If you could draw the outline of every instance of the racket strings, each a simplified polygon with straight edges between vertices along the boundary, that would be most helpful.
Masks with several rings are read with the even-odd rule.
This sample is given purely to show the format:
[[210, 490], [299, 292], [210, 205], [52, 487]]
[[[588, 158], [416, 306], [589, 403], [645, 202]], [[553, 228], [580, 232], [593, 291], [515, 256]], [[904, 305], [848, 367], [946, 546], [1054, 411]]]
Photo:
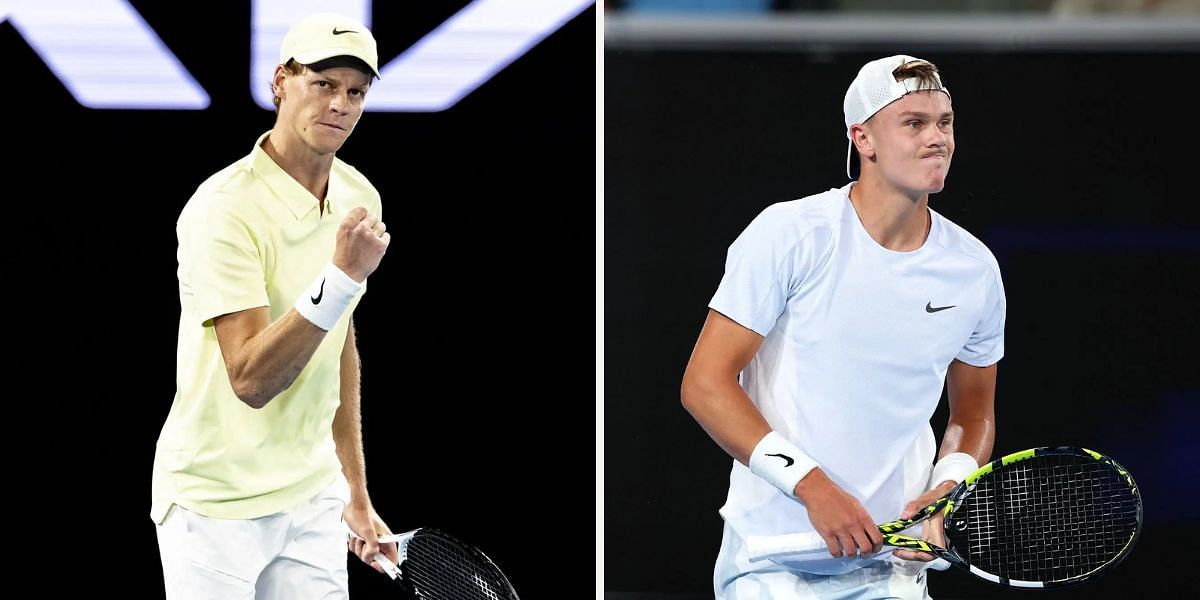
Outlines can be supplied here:
[[507, 585], [501, 583], [503, 577], [489, 561], [464, 548], [454, 541], [434, 535], [423, 535], [418, 533], [408, 546], [404, 569], [408, 578], [424, 598], [431, 600], [506, 600], [514, 598], [508, 591]]
[[1124, 476], [1108, 465], [1087, 457], [1054, 454], [1025, 460], [981, 478], [967, 500], [969, 562], [980, 569], [1008, 579], [1028, 581], [1061, 581], [1088, 574], [1119, 556], [1138, 529], [1139, 502], [1136, 493], [1127, 483]]

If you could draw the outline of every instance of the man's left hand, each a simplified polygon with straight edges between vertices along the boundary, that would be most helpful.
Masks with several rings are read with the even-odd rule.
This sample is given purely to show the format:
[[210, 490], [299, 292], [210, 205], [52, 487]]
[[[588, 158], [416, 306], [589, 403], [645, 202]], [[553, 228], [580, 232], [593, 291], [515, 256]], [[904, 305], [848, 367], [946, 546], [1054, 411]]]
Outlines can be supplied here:
[[[956, 482], [947, 480], [941, 483], [936, 487], [926, 492], [907, 504], [900, 516], [904, 519], [912, 518], [919, 511], [940, 498], [954, 488]], [[944, 512], [940, 511], [922, 523], [923, 529], [922, 540], [941, 547], [945, 547], [943, 527]], [[902, 559], [929, 562], [939, 558], [932, 553], [903, 549], [896, 549], [893, 554]]]
[[365, 563], [380, 572], [384, 571], [374, 559], [375, 553], [381, 553], [395, 565], [398, 561], [397, 544], [393, 542], [381, 545], [377, 543], [378, 538], [393, 533], [377, 514], [372, 505], [368, 503], [353, 503], [346, 506], [343, 513], [343, 520], [358, 537], [348, 539], [348, 549], [357, 556]]

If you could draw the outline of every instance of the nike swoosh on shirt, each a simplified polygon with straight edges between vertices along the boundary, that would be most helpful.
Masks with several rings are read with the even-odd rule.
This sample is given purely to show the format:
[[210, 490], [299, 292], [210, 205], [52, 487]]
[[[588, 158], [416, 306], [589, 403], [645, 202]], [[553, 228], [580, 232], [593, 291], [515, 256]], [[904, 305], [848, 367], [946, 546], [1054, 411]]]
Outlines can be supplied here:
[[926, 309], [927, 313], [934, 313], [949, 309], [955, 307], [955, 305], [946, 306], [942, 307], [932, 307], [931, 303], [927, 303]]

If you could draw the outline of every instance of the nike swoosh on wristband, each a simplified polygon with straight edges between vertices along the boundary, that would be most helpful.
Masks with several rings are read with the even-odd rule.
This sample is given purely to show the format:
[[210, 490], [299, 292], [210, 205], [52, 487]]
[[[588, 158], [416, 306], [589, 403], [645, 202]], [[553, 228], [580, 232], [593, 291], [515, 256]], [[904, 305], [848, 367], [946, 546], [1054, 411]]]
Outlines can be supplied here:
[[785, 459], [787, 463], [784, 468], [789, 467], [794, 463], [794, 459], [788, 456], [781, 454], [765, 454], [768, 456], [774, 456], [779, 457]]
[[357, 31], [349, 30], [343, 30], [339, 31], [336, 27], [333, 30], [333, 35], [339, 35], [347, 33], [358, 33]]
[[323, 278], [320, 286], [318, 295], [315, 297], [309, 297], [314, 305], [319, 304], [323, 296], [323, 286], [326, 280]]

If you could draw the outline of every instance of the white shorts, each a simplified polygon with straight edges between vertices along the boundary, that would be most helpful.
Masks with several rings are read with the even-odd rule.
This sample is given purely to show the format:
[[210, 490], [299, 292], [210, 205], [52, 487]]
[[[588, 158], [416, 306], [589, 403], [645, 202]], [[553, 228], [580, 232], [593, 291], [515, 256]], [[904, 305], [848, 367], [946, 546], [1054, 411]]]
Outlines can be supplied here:
[[156, 525], [167, 600], [249, 599], [262, 600], [291, 599], [348, 599], [347, 534], [340, 520], [350, 497], [349, 484], [340, 472], [334, 483], [308, 501], [282, 512], [254, 519], [240, 520], [210, 518], [173, 505], [161, 525]]

